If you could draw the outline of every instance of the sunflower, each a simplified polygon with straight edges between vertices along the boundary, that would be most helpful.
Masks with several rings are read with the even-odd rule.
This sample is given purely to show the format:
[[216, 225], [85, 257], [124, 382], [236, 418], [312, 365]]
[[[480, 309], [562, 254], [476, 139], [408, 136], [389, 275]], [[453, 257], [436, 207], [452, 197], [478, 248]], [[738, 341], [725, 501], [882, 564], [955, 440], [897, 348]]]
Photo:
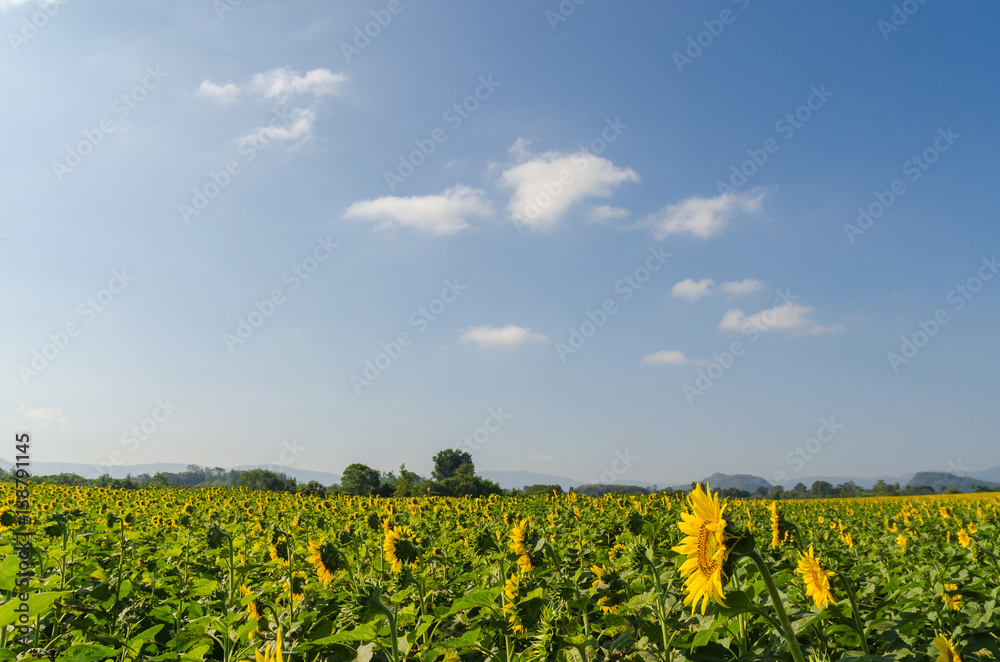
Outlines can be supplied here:
[[934, 646], [938, 653], [937, 662], [961, 662], [961, 657], [950, 640], [941, 633], [937, 633], [934, 642]]
[[817, 608], [824, 609], [832, 599], [829, 578], [835, 576], [834, 572], [824, 569], [815, 558], [812, 545], [807, 554], [799, 553], [798, 571], [806, 584], [807, 597], [812, 597]]
[[781, 543], [781, 518], [778, 512], [776, 502], [772, 502], [768, 507], [770, 512], [770, 522], [772, 535], [771, 546], [773, 548], [778, 548]]
[[266, 645], [263, 655], [259, 650], [255, 650], [256, 662], [284, 662], [282, 652], [282, 636], [280, 626], [277, 628], [275, 645], [273, 649]]
[[968, 548], [971, 543], [971, 538], [964, 528], [959, 529], [957, 536], [958, 540], [962, 547]]
[[533, 537], [530, 530], [531, 524], [529, 520], [525, 519], [516, 523], [511, 529], [508, 534], [511, 540], [510, 545], [510, 549], [518, 555], [517, 564], [522, 573], [531, 571], [534, 566], [531, 555], [527, 547], [526, 543], [530, 544]]
[[618, 607], [624, 600], [623, 590], [628, 586], [614, 570], [609, 570], [602, 566], [595, 565], [590, 568], [596, 579], [592, 583], [592, 587], [598, 590], [597, 595], [599, 595], [597, 603], [603, 613], [617, 613]]
[[346, 568], [346, 560], [341, 552], [329, 541], [318, 542], [310, 540], [308, 547], [311, 554], [306, 560], [316, 568], [318, 578], [327, 586], [333, 580], [335, 571]]
[[518, 634], [522, 633], [526, 630], [519, 618], [518, 612], [516, 605], [518, 599], [519, 583], [519, 579], [517, 574], [513, 574], [505, 581], [504, 592], [505, 600], [504, 611], [507, 615], [514, 632]]
[[285, 582], [285, 588], [289, 593], [292, 600], [297, 602], [304, 599], [304, 595], [306, 580], [306, 573], [299, 571], [293, 574], [291, 581], [287, 580]]
[[692, 513], [681, 513], [682, 520], [678, 525], [685, 538], [671, 550], [688, 557], [679, 570], [685, 578], [684, 589], [687, 595], [683, 604], [691, 604], [694, 610], [698, 601], [702, 600], [701, 610], [703, 615], [711, 598], [725, 607], [723, 588], [727, 580], [724, 570], [730, 551], [726, 531], [727, 521], [722, 517], [725, 506], [720, 505], [717, 494], [713, 496], [709, 488], [706, 493], [698, 483], [687, 498]]
[[391, 566], [392, 572], [396, 573], [400, 572], [404, 563], [415, 566], [419, 559], [419, 553], [416, 536], [411, 528], [406, 526], [399, 528], [387, 528], [385, 532], [385, 538], [383, 547], [385, 555]]
[[944, 584], [945, 593], [941, 596], [944, 606], [954, 611], [961, 611], [963, 603], [961, 594], [957, 593], [959, 587], [955, 584], [949, 583]]

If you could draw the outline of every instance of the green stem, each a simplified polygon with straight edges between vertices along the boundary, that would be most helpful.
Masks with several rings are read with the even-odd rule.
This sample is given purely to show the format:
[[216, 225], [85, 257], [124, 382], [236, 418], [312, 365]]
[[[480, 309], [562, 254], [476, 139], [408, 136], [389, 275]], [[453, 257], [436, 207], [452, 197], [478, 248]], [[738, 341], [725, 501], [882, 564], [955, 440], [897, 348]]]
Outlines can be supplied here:
[[852, 584], [853, 580], [848, 581], [847, 576], [838, 573], [838, 576], [847, 594], [851, 604], [855, 625], [858, 633], [861, 638], [863, 648], [865, 655], [870, 655], [870, 651], [867, 642], [863, 625], [861, 622], [858, 606]]
[[660, 579], [658, 570], [653, 561], [646, 561], [651, 569], [653, 574], [657, 589], [657, 611], [661, 632], [661, 636], [664, 649], [664, 655], [665, 659], [669, 659], [669, 646], [667, 637], [666, 616], [664, 608], [665, 597], [663, 593], [662, 583]]
[[752, 559], [762, 577], [778, 616], [778, 620], [782, 627], [783, 633], [795, 662], [805, 662], [790, 622], [784, 608], [782, 601], [766, 563], [757, 550], [752, 550], [746, 555]]

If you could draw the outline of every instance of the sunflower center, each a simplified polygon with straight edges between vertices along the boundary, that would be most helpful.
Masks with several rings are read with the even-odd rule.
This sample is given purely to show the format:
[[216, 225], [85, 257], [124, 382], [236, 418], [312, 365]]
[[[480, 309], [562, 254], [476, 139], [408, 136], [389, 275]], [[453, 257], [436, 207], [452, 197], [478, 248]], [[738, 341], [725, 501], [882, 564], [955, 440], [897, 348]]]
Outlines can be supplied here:
[[719, 561], [715, 558], [718, 547], [714, 532], [708, 530], [706, 525], [702, 524], [699, 529], [698, 552], [698, 562], [700, 571], [705, 575], [709, 575], [715, 572], [719, 566]]

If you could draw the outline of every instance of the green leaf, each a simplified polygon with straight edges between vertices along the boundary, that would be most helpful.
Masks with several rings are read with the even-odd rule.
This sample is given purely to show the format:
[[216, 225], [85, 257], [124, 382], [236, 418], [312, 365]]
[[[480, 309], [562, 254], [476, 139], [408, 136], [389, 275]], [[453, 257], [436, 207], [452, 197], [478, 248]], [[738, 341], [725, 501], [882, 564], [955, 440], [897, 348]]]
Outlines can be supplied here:
[[118, 650], [111, 648], [93, 644], [81, 644], [72, 646], [64, 652], [56, 657], [57, 662], [92, 662], [110, 657], [114, 657], [118, 655]]
[[[50, 592], [48, 593], [34, 593], [29, 595], [28, 606], [28, 616], [32, 619], [47, 612], [51, 607], [52, 603], [59, 598], [70, 594], [67, 592]], [[15, 611], [18, 606], [22, 603], [17, 598], [9, 601], [0, 607], [0, 628], [6, 627], [13, 624], [18, 620], [19, 612]]]
[[310, 642], [310, 644], [325, 644], [360, 641], [369, 642], [374, 641], [377, 637], [377, 630], [371, 624], [363, 624], [352, 630], [337, 633], [327, 637]]
[[496, 588], [470, 593], [456, 600], [447, 615], [451, 615], [459, 611], [475, 608], [491, 608], [495, 606], [495, 603], [503, 588], [497, 587]]
[[0, 589], [7, 591], [12, 591], [16, 583], [17, 576], [20, 560], [16, 553], [6, 557], [0, 564]]

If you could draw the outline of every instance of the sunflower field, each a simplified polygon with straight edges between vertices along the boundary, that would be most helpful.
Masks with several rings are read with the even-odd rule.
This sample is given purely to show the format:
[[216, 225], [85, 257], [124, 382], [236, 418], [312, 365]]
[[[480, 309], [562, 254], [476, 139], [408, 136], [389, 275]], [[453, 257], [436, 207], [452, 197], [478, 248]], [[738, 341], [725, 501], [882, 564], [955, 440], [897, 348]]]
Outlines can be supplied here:
[[0, 660], [137, 661], [181, 660], [348, 661], [547, 662], [721, 660], [1000, 660], [998, 494], [796, 501], [721, 501], [700, 486], [688, 495], [491, 497], [482, 499], [317, 497], [227, 489], [117, 491], [93, 488], [35, 485], [30, 492], [30, 521], [17, 521], [13, 484], [0, 489]]

